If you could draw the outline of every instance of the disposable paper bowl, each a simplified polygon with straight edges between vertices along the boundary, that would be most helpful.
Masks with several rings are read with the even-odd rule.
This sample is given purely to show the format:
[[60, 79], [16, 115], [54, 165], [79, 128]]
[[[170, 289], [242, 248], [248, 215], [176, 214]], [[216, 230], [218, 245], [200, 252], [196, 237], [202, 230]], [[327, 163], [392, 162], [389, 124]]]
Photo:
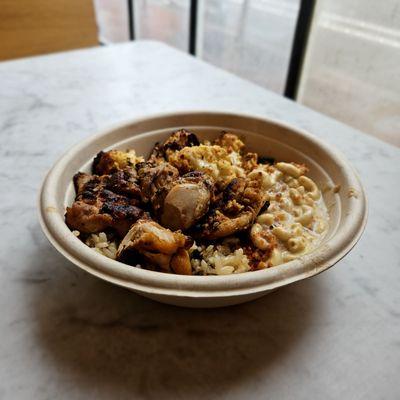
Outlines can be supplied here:
[[[71, 262], [93, 275], [160, 302], [189, 307], [215, 307], [236, 304], [258, 298], [275, 289], [315, 275], [331, 267], [349, 252], [359, 239], [366, 223], [367, 209], [364, 191], [357, 175], [346, 159], [329, 145], [299, 129], [281, 122], [245, 115], [205, 112], [182, 112], [138, 119], [106, 130], [81, 142], [66, 152], [49, 172], [42, 186], [40, 197], [40, 220], [44, 232], [54, 247]], [[286, 264], [263, 270], [225, 276], [186, 276], [157, 272], [133, 267], [107, 258], [89, 248], [73, 235], [64, 222], [65, 207], [73, 202], [74, 194], [72, 177], [79, 170], [88, 171], [94, 156], [101, 150], [116, 148], [134, 148], [138, 154], [148, 155], [155, 142], [164, 140], [173, 131], [184, 127], [194, 132], [202, 139], [215, 137], [223, 130], [228, 130], [244, 137], [249, 150], [284, 161], [293, 161], [306, 164], [310, 169], [310, 175], [322, 189], [339, 185], [340, 191], [326, 190], [323, 194], [330, 216], [330, 228], [321, 245], [312, 252]]]

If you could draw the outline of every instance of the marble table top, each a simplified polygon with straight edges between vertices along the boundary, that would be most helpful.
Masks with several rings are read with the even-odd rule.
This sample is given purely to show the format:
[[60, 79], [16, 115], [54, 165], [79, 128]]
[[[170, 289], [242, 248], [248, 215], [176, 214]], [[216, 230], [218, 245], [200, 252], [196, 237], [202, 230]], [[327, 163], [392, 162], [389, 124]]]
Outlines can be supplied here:
[[[6, 399], [226, 399], [400, 399], [400, 150], [157, 42], [136, 42], [110, 47], [77, 51], [0, 63], [0, 202], [1, 230], [0, 253], [0, 399]], [[349, 158], [360, 174], [369, 198], [369, 221], [364, 235], [352, 252], [332, 269], [314, 278], [289, 286], [251, 303], [224, 309], [208, 310], [181, 309], [156, 303], [87, 275], [58, 254], [45, 239], [39, 227], [36, 208], [39, 187], [46, 172], [68, 147], [98, 130], [133, 117], [168, 111], [194, 109], [247, 112], [286, 121], [309, 131], [340, 149]]]

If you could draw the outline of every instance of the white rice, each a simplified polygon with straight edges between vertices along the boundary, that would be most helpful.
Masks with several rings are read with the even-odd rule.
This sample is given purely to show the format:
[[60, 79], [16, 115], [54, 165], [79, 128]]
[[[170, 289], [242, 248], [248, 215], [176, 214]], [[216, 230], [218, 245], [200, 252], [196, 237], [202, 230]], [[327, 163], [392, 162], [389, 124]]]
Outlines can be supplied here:
[[195, 274], [206, 275], [226, 275], [245, 272], [250, 270], [249, 261], [242, 248], [238, 248], [233, 253], [227, 245], [220, 245], [216, 246], [212, 245], [206, 246], [197, 246], [195, 243], [189, 251], [191, 255], [196, 249], [200, 254], [202, 259], [192, 258], [191, 256], [191, 265]]
[[[226, 239], [222, 245], [197, 246], [195, 242], [189, 250], [191, 257], [191, 263], [194, 274], [203, 275], [226, 275], [245, 272], [250, 270], [249, 261], [242, 248], [238, 248], [233, 253], [228, 245], [238, 240], [231, 237], [231, 239]], [[116, 259], [116, 255], [118, 247], [116, 241], [110, 241], [104, 231], [97, 234], [92, 234], [86, 239], [85, 244], [97, 252], [111, 259]], [[192, 253], [196, 250], [200, 253], [201, 259], [192, 258]], [[76, 237], [80, 236], [80, 232], [76, 230], [72, 232]], [[141, 268], [140, 263], [135, 267]]]
[[107, 257], [112, 259], [116, 259], [117, 245], [115, 241], [108, 240], [107, 236], [103, 231], [98, 234], [92, 234], [86, 239], [85, 244], [94, 250], [103, 255]]

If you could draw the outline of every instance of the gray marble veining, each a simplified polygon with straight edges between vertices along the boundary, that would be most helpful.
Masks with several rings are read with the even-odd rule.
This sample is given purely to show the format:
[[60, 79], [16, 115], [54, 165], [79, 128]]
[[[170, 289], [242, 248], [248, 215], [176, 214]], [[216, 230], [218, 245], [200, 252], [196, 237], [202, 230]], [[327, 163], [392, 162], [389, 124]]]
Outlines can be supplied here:
[[[1, 189], [0, 294], [0, 399], [109, 399], [142, 398], [146, 399], [251, 398], [399, 399], [400, 347], [400, 150], [163, 45], [153, 42], [138, 42], [112, 47], [77, 51], [0, 63], [0, 185]], [[351, 161], [360, 174], [369, 198], [369, 220], [365, 234], [353, 251], [334, 268], [315, 278], [285, 288], [249, 304], [218, 310], [186, 310], [155, 303], [86, 275], [60, 256], [47, 242], [39, 228], [36, 212], [37, 196], [41, 180], [54, 162], [69, 146], [100, 129], [133, 117], [168, 111], [194, 109], [240, 111], [283, 120], [308, 130], [340, 149]]]

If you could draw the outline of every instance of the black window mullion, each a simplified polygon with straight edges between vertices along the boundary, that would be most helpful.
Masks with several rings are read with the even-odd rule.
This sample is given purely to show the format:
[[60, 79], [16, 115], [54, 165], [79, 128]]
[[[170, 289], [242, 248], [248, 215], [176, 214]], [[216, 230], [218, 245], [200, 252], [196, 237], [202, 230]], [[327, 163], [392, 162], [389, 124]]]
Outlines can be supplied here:
[[288, 71], [284, 95], [289, 98], [296, 99], [300, 81], [303, 64], [307, 46], [316, 0], [301, 0], [292, 47]]
[[135, 39], [135, 35], [134, 16], [134, 6], [133, 1], [135, 0], [128, 0], [128, 22], [129, 36], [129, 40], [132, 41]]
[[190, 3], [189, 29], [189, 53], [193, 55], [196, 55], [196, 46], [197, 30], [198, 4], [197, 0], [191, 0]]

